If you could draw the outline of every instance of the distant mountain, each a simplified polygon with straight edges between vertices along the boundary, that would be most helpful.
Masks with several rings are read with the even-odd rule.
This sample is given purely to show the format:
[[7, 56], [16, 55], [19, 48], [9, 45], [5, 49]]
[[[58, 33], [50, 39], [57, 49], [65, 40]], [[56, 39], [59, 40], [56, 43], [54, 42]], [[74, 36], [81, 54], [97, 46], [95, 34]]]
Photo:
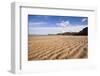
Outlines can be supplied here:
[[77, 34], [82, 35], [88, 35], [88, 27], [84, 27], [86, 28], [82, 28], [84, 29], [82, 30]]
[[76, 32], [69, 32], [59, 33], [56, 35], [78, 35], [78, 36], [82, 35], [86, 35], [87, 37], [88, 33], [88, 27], [86, 27], [81, 30], [82, 31]]

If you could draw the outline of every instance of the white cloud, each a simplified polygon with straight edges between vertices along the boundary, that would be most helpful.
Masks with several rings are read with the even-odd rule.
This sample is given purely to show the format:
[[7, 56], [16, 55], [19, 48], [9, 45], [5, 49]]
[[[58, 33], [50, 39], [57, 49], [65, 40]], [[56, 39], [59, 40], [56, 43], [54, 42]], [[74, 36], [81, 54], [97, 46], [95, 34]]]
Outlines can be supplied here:
[[38, 27], [48, 24], [46, 22], [29, 22], [29, 27]]
[[85, 22], [87, 19], [88, 18], [83, 18], [81, 22]]
[[46, 27], [38, 27], [32, 28], [34, 27], [30, 28], [29, 29], [29, 34], [42, 35], [54, 34], [61, 33], [62, 28], [58, 27], [50, 27], [52, 28]]
[[56, 25], [62, 27], [66, 27], [70, 25], [70, 22], [68, 21], [61, 21], [60, 23], [56, 23]]

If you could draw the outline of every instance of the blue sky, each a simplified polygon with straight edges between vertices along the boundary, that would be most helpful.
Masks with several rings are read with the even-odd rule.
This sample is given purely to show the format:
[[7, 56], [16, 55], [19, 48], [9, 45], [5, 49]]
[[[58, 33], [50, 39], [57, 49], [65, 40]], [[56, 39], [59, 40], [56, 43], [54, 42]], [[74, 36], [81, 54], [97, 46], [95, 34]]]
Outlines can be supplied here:
[[28, 22], [29, 30], [29, 34], [35, 34], [44, 35], [51, 34], [55, 34], [63, 32], [78, 32], [79, 31], [88, 25], [88, 17], [84, 17], [72, 16], [52, 16], [48, 15], [50, 16], [44, 15], [28, 15]]

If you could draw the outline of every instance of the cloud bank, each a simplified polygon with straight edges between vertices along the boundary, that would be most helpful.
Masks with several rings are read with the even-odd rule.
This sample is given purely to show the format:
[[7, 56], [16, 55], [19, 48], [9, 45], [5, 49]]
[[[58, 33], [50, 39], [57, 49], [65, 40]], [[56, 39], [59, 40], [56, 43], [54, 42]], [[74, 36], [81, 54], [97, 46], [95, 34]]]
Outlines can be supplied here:
[[82, 30], [84, 28], [88, 26], [84, 25], [82, 26], [68, 26], [64, 28], [60, 27], [52, 27], [54, 28], [50, 27], [39, 27], [41, 28], [37, 27], [39, 28], [33, 28], [35, 27], [31, 28], [33, 27], [29, 28], [29, 34], [33, 35], [31, 34], [36, 35], [43, 35], [54, 34], [68, 32], [78, 32]]

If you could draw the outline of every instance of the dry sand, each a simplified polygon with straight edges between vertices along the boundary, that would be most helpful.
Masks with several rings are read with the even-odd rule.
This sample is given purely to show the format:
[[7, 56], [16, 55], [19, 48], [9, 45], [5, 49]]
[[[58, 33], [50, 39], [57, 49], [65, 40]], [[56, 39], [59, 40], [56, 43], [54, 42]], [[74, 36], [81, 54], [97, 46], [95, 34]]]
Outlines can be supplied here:
[[60, 59], [74, 59], [87, 58], [88, 56], [88, 37], [86, 36], [64, 36], [57, 35], [53, 36], [29, 36], [28, 43], [28, 60], [53, 60], [57, 59], [55, 60]]

